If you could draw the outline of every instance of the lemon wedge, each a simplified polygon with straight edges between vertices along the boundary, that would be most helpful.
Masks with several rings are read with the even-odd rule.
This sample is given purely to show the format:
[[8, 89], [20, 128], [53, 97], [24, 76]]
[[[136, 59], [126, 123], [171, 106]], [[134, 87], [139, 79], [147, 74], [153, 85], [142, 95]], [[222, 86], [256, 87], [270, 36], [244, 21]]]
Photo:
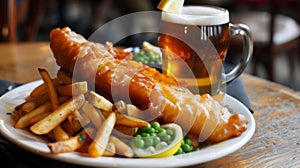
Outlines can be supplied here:
[[157, 7], [159, 9], [166, 12], [179, 14], [181, 13], [184, 2], [184, 0], [161, 0]]
[[174, 123], [171, 123], [160, 126], [163, 128], [173, 130], [174, 134], [172, 141], [168, 144], [166, 142], [162, 141], [157, 145], [155, 147], [153, 146], [145, 148], [140, 148], [135, 145], [135, 143], [132, 143], [131, 146], [136, 156], [143, 158], [157, 158], [171, 156], [175, 154], [178, 150], [180, 147], [182, 142], [183, 136], [182, 128], [178, 125]]

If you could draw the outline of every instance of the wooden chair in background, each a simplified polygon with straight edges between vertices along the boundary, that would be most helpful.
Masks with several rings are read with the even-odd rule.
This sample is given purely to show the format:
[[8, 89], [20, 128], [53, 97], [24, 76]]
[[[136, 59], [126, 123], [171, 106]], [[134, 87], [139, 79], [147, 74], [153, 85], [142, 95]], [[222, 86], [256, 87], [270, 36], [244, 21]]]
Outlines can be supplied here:
[[[0, 37], [0, 42], [9, 42], [28, 41], [32, 41], [36, 35], [38, 30], [39, 24], [44, 6], [45, 4], [45, 0], [23, 0], [19, 1], [15, 0], [0, 0], [1, 9], [0, 24], [0, 30], [1, 28]], [[22, 31], [19, 31], [22, 23]]]
[[13, 42], [17, 40], [16, 31], [16, 25], [17, 19], [16, 21], [17, 15], [15, 8], [16, 10], [16, 1], [14, 0], [0, 0], [1, 9], [0, 26], [1, 30], [0, 35], [0, 41], [11, 41]]
[[[300, 17], [298, 13], [300, 9], [300, 1], [296, 0], [293, 1], [289, 0], [237, 0], [237, 12], [232, 13], [232, 22], [248, 24], [247, 25], [251, 28], [253, 36], [254, 43], [253, 64], [253, 74], [257, 75], [258, 65], [262, 65], [266, 72], [268, 80], [276, 81], [275, 76], [276, 68], [280, 70], [281, 67], [275, 67], [275, 62], [276, 56], [280, 53], [286, 52], [289, 57], [289, 61], [290, 73], [294, 73], [294, 58], [299, 57], [300, 37], [300, 28], [298, 22], [296, 17]], [[289, 11], [294, 10], [293, 16], [284, 15], [283, 12], [289, 5]], [[239, 45], [240, 41], [232, 41], [231, 47], [236, 48], [240, 47]], [[238, 10], [240, 4], [241, 6], [245, 5], [247, 9], [242, 7]], [[295, 9], [290, 8], [290, 3], [293, 3], [293, 8]], [[259, 5], [264, 5], [264, 8]]]

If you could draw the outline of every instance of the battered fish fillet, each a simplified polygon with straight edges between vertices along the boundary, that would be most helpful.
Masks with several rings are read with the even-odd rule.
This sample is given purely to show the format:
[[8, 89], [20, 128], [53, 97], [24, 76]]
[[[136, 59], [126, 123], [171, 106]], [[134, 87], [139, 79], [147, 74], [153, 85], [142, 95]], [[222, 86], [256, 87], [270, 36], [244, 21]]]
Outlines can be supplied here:
[[95, 87], [95, 91], [111, 96], [112, 99], [121, 99], [130, 102], [143, 110], [142, 113], [147, 113], [149, 121], [155, 119], [161, 119], [165, 122], [174, 122], [180, 125], [186, 131], [199, 135], [199, 141], [212, 142], [218, 142], [241, 135], [247, 128], [248, 121], [243, 115], [237, 114], [231, 114], [229, 110], [207, 94], [201, 95], [194, 95], [186, 88], [180, 85], [175, 79], [160, 73], [155, 69], [134, 61], [130, 60], [131, 54], [115, 49], [110, 42], [105, 45], [88, 41], [82, 36], [65, 27], [61, 29], [59, 28], [53, 29], [50, 34], [50, 46], [58, 65], [67, 71], [73, 74], [73, 78], [77, 80], [84, 80], [88, 81], [91, 87]]

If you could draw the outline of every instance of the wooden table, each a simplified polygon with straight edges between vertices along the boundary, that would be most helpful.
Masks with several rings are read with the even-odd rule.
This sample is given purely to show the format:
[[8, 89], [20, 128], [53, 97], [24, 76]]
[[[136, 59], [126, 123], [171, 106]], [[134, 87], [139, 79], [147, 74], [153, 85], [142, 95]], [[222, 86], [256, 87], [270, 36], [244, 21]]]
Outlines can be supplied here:
[[55, 76], [57, 71], [58, 67], [55, 62], [55, 59], [52, 54], [49, 45], [49, 43], [45, 42], [38, 43], [0, 43], [0, 79], [5, 80], [13, 81], [14, 82], [25, 83], [36, 80], [41, 79], [37, 68], [44, 68], [48, 70], [51, 75]]
[[[243, 74], [243, 80], [253, 108], [256, 122], [256, 132], [250, 141], [239, 150], [225, 157], [203, 164], [190, 167], [300, 167], [300, 93], [278, 84], [247, 74]], [[0, 44], [0, 79], [23, 83], [40, 79], [37, 69], [39, 67], [45, 68], [49, 71], [51, 75], [55, 76], [58, 68], [53, 57], [48, 43], [23, 43], [19, 44]]]
[[220, 159], [209, 162], [198, 167], [232, 167], [236, 168], [241, 167], [256, 167], [279, 167], [286, 168], [300, 167], [300, 93], [278, 84], [259, 78], [245, 74], [242, 77], [254, 111], [254, 117], [256, 121], [256, 130], [254, 135], [250, 141], [238, 151]]

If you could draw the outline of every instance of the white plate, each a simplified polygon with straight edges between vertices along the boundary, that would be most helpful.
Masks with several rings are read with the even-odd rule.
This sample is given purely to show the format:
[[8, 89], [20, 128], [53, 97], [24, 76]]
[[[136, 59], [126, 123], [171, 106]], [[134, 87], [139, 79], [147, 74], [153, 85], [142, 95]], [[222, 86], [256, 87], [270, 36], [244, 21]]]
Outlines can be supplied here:
[[91, 158], [75, 152], [66, 154], [51, 154], [45, 140], [40, 137], [34, 135], [28, 131], [20, 129], [16, 129], [13, 127], [14, 123], [11, 116], [7, 114], [11, 112], [6, 107], [10, 106], [14, 107], [23, 102], [25, 97], [30, 93], [30, 91], [43, 81], [36, 81], [21, 86], [7, 93], [0, 98], [0, 133], [13, 143], [24, 149], [40, 155], [42, 156], [69, 163], [87, 166], [99, 167], [179, 167], [203, 163], [223, 157], [236, 151], [249, 141], [253, 135], [255, 130], [255, 121], [251, 113], [241, 102], [226, 94], [225, 104], [229, 106], [234, 112], [245, 115], [249, 122], [248, 128], [241, 136], [227, 140], [217, 144], [203, 148], [204, 149], [187, 154], [163, 158], [144, 159], [138, 158], [123, 158], [105, 157]]

